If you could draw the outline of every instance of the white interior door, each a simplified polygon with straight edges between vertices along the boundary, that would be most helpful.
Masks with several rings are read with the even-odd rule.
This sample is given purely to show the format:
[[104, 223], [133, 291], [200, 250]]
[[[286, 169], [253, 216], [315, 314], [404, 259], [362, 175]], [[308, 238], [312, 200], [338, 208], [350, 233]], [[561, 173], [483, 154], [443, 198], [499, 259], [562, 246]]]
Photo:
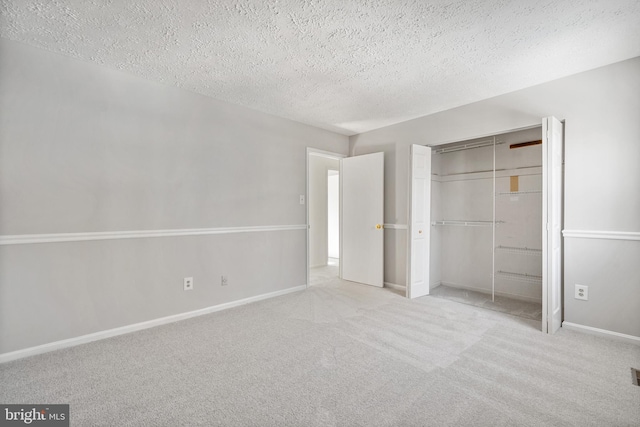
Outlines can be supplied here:
[[562, 320], [562, 242], [561, 238], [562, 224], [563, 154], [563, 124], [554, 117], [543, 118], [543, 243], [542, 247], [543, 255], [543, 296], [542, 300], [543, 306], [542, 332], [554, 333], [560, 328]]
[[408, 277], [406, 290], [408, 298], [415, 298], [428, 295], [429, 291], [430, 232], [431, 166], [431, 148], [418, 145], [411, 145], [411, 154], [410, 186], [411, 202], [409, 225], [409, 256], [410, 264], [408, 268]]
[[342, 190], [341, 198], [342, 210], [342, 228], [341, 269], [342, 279], [380, 287], [383, 287], [384, 241], [383, 221], [384, 215], [384, 152], [346, 158], [341, 160], [341, 169], [340, 173]]

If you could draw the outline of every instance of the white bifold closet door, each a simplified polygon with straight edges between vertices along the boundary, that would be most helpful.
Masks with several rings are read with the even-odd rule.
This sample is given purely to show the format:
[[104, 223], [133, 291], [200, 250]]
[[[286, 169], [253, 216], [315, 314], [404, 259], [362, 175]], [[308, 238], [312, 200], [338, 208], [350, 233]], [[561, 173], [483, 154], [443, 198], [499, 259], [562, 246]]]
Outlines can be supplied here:
[[542, 249], [543, 265], [543, 280], [542, 284], [543, 296], [543, 311], [542, 326], [543, 332], [554, 333], [561, 327], [562, 317], [562, 220], [563, 182], [563, 148], [564, 130], [563, 123], [553, 116], [543, 119], [543, 239]]
[[411, 196], [411, 202], [408, 234], [409, 238], [409, 257], [411, 261], [409, 265], [406, 292], [407, 298], [415, 298], [428, 295], [430, 286], [429, 279], [430, 240], [431, 180], [431, 147], [412, 145], [411, 150], [410, 192]]
[[341, 175], [342, 233], [341, 265], [342, 279], [379, 287], [383, 287], [384, 279], [384, 232], [383, 228], [384, 210], [384, 152], [376, 153], [346, 158], [341, 160]]

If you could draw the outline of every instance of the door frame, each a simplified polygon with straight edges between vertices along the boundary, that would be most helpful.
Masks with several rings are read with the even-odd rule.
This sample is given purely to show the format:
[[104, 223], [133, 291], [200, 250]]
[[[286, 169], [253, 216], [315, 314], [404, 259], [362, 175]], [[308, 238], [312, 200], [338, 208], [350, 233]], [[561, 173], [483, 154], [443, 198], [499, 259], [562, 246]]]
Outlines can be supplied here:
[[[306, 148], [306, 186], [305, 190], [306, 236], [306, 287], [310, 287], [310, 240], [309, 207], [309, 192], [310, 170], [310, 157], [315, 156], [338, 160], [348, 157], [346, 154], [342, 154], [309, 147]], [[340, 252], [342, 254], [342, 205], [340, 202], [339, 228]], [[339, 276], [342, 277], [342, 264], [340, 261], [339, 270]], [[340, 183], [340, 200], [342, 197], [341, 182], [342, 178], [340, 175], [339, 179]]]
[[[552, 116], [546, 116], [541, 118], [540, 123], [538, 124], [507, 130], [503, 130], [483, 135], [466, 137], [465, 138], [441, 142], [426, 146], [431, 148], [446, 144], [468, 140], [500, 135], [530, 129], [541, 128], [541, 133], [544, 128], [543, 123]], [[546, 333], [550, 333], [547, 327], [548, 320], [545, 316], [548, 312], [547, 306], [549, 303], [546, 299], [549, 293], [550, 280], [547, 273], [546, 279], [543, 274], [542, 291], [543, 316], [541, 328], [542, 332]], [[409, 161], [407, 188], [411, 189], [411, 172], [413, 157], [410, 152]], [[563, 256], [559, 267], [561, 271], [561, 288], [564, 292], [564, 279], [563, 274], [564, 260]], [[564, 205], [564, 167], [563, 169], [563, 176], [559, 183], [560, 187], [559, 191], [563, 194], [562, 199]], [[413, 195], [408, 190], [408, 208], [410, 213], [413, 206]], [[409, 251], [406, 258], [407, 268], [407, 272], [411, 271], [412, 266], [412, 262]], [[545, 156], [543, 151], [542, 161], [543, 169], [548, 166], [549, 159]], [[561, 297], [560, 303], [561, 305], [560, 309], [563, 313], [564, 307], [564, 302]], [[407, 236], [407, 242], [409, 246], [411, 237], [408, 229]], [[563, 165], [564, 163], [564, 136], [562, 146], [563, 156]], [[546, 233], [546, 224], [542, 224], [544, 229], [540, 233]], [[564, 126], [566, 120], [559, 120]], [[407, 289], [411, 284], [407, 281], [406, 285]], [[543, 217], [548, 218], [545, 212], [543, 212]], [[563, 226], [564, 218], [562, 218], [561, 227]], [[430, 264], [430, 260], [426, 260], [427, 265]], [[544, 209], [548, 208], [545, 203]], [[406, 279], [409, 280], [409, 275]]]

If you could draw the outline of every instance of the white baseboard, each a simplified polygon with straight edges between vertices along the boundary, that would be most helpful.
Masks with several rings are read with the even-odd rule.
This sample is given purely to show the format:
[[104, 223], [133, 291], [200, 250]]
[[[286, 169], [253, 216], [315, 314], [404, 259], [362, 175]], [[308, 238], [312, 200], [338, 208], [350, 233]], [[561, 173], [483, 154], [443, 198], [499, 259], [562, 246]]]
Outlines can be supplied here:
[[571, 330], [578, 331], [590, 334], [624, 341], [633, 344], [640, 345], [640, 337], [629, 335], [607, 330], [592, 327], [573, 323], [564, 321], [562, 323], [562, 327]]
[[406, 290], [406, 286], [388, 282], [384, 282], [384, 287], [386, 287], [397, 290], [404, 291]]
[[234, 301], [174, 315], [107, 330], [37, 346], [6, 353], [0, 354], [0, 363], [3, 363], [48, 352], [60, 349], [76, 346], [82, 344], [146, 329], [191, 318], [239, 306], [254, 302], [279, 296], [294, 292], [305, 290], [307, 286], [303, 285], [282, 290]]

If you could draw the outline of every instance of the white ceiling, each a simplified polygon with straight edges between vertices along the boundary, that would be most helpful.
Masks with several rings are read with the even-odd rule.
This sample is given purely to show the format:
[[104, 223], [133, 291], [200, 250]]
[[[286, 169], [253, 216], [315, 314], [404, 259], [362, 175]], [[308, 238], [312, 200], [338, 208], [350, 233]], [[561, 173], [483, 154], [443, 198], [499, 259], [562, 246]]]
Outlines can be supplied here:
[[640, 0], [355, 0], [42, 0], [1, 0], [0, 36], [165, 83], [286, 118], [351, 135], [491, 97], [640, 55]]

